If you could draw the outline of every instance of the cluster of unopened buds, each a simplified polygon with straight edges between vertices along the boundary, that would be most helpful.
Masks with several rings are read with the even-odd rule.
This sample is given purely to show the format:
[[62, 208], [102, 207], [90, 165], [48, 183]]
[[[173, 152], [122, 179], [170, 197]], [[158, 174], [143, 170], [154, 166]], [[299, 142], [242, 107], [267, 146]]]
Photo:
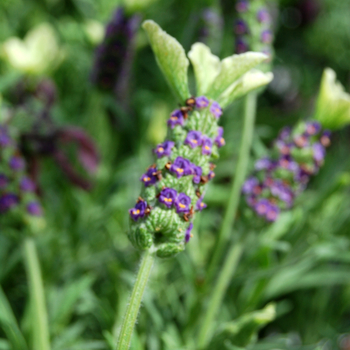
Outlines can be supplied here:
[[193, 225], [191, 221], [196, 211], [200, 211], [207, 206], [203, 201], [205, 190], [205, 184], [215, 176], [214, 171], [215, 165], [209, 160], [218, 156], [217, 149], [224, 145], [223, 128], [216, 125], [223, 111], [216, 101], [211, 101], [203, 95], [196, 98], [192, 97], [186, 100], [186, 105], [172, 112], [168, 121], [170, 139], [158, 145], [154, 150], [157, 160], [140, 179], [145, 186], [134, 208], [130, 209], [131, 224], [130, 237], [135, 246], [146, 249], [153, 245], [157, 248], [157, 255], [162, 256], [171, 256], [184, 249], [184, 244], [189, 241]]
[[245, 0], [238, 0], [236, 3], [236, 10], [239, 16], [236, 20], [234, 26], [234, 31], [236, 38], [236, 53], [243, 53], [249, 51], [249, 50], [262, 52], [271, 57], [271, 46], [273, 39], [273, 33], [271, 29], [271, 16], [264, 0], [253, 1]]
[[26, 164], [18, 149], [16, 142], [11, 135], [7, 126], [0, 126], [0, 214], [3, 215], [12, 210], [19, 209], [23, 213], [33, 216], [42, 216], [42, 209], [35, 193], [36, 186], [34, 182], [28, 177], [25, 171]]
[[322, 130], [320, 123], [313, 121], [308, 122], [302, 122], [292, 129], [288, 127], [282, 130], [274, 144], [273, 156], [262, 158], [255, 163], [255, 174], [247, 179], [243, 186], [242, 191], [246, 196], [246, 200], [249, 206], [260, 216], [271, 222], [277, 219], [281, 211], [292, 207], [296, 197], [300, 192], [304, 190], [311, 177], [317, 173], [324, 162], [324, 158], [326, 153], [326, 149], [330, 144], [330, 132]]

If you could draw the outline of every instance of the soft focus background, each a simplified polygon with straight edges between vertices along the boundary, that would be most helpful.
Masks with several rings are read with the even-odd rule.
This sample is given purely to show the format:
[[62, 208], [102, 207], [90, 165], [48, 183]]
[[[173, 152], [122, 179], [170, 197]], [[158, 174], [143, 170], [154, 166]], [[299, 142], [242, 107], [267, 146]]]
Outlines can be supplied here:
[[[236, 16], [233, 1], [126, 0], [124, 4], [111, 0], [1, 0], [0, 5], [0, 72], [1, 118], [11, 117], [20, 131], [22, 149], [30, 163], [30, 170], [37, 180], [47, 222], [45, 233], [37, 239], [47, 298], [53, 350], [111, 349], [123, 316], [140, 256], [127, 239], [128, 209], [133, 206], [141, 187], [139, 177], [152, 162], [152, 148], [165, 137], [168, 114], [177, 106], [159, 70], [140, 24], [143, 19], [153, 19], [188, 50], [193, 42], [204, 40], [221, 59], [234, 53], [233, 23]], [[239, 331], [234, 349], [333, 349], [350, 350], [350, 132], [348, 128], [334, 134], [325, 165], [296, 203], [294, 208], [273, 225], [258, 226], [248, 215], [242, 199], [235, 234], [246, 236], [246, 248], [216, 322], [236, 320]], [[273, 70], [275, 79], [260, 97], [251, 163], [265, 153], [280, 128], [312, 115], [314, 100], [317, 95], [322, 72], [325, 67], [333, 68], [348, 92], [350, 87], [350, 0], [281, 0], [274, 15], [276, 32]], [[241, 132], [242, 108], [239, 100], [222, 117], [226, 142], [216, 169], [216, 176], [206, 195], [207, 209], [196, 218], [194, 235], [185, 252], [170, 260], [158, 260], [152, 274], [134, 334], [132, 349], [164, 350], [196, 349], [195, 335], [206, 305], [202, 290], [206, 266], [220, 223], [234, 172]], [[28, 288], [21, 256], [20, 235], [12, 227], [0, 227], [0, 283], [9, 300], [24, 334], [28, 334]], [[94, 69], [97, 46], [102, 42], [106, 26], [119, 6], [124, 6], [125, 16], [134, 21], [115, 49], [125, 51], [122, 56], [117, 54], [104, 64], [108, 75], [116, 72], [119, 85], [109, 88], [106, 79], [98, 86]], [[257, 310], [269, 311], [269, 305], [276, 305], [276, 314], [252, 329], [241, 320]], [[13, 349], [3, 333], [0, 314], [0, 350]]]

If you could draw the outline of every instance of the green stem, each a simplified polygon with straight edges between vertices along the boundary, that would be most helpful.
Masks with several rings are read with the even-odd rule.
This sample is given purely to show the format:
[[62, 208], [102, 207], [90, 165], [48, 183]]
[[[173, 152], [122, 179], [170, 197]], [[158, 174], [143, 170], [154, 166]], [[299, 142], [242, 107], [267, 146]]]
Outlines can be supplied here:
[[117, 350], [128, 350], [130, 346], [133, 331], [134, 327], [140, 307], [145, 288], [151, 272], [152, 267], [154, 260], [154, 254], [148, 250], [144, 253], [132, 292], [126, 311], [120, 333], [117, 345]]
[[45, 298], [43, 284], [37, 250], [33, 238], [26, 238], [24, 241], [24, 255], [28, 279], [31, 304], [32, 320], [31, 319], [34, 344], [34, 348], [37, 350], [50, 350], [50, 345], [48, 325], [47, 314], [45, 302]]
[[243, 244], [238, 243], [231, 249], [226, 259], [225, 264], [220, 274], [217, 282], [214, 286], [214, 288], [204, 319], [202, 326], [200, 330], [198, 341], [198, 348], [201, 349], [207, 344], [207, 340], [211, 338], [210, 337], [215, 329], [212, 324], [221, 304], [226, 291], [236, 269], [243, 249]]
[[207, 277], [207, 283], [210, 283], [215, 272], [224, 248], [230, 239], [230, 235], [233, 227], [241, 194], [241, 188], [244, 182], [246, 176], [249, 160], [249, 156], [252, 143], [254, 128], [256, 111], [257, 93], [249, 93], [245, 98], [245, 103], [244, 122], [241, 143], [236, 168], [236, 174], [231, 188], [228, 202], [221, 227], [211, 261], [208, 268]]

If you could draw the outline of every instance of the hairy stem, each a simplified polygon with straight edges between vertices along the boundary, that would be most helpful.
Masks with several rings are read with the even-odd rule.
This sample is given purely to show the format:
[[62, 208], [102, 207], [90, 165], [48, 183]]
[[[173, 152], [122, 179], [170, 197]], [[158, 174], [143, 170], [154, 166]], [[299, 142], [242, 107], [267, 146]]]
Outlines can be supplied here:
[[154, 257], [153, 253], [148, 250], [144, 253], [132, 292], [126, 311], [120, 333], [117, 345], [117, 350], [125, 350], [129, 349], [131, 341], [133, 331], [134, 327], [140, 307], [145, 288], [151, 272], [152, 266], [154, 261]]
[[230, 238], [236, 215], [241, 193], [241, 188], [244, 182], [247, 172], [250, 151], [252, 143], [254, 129], [256, 110], [256, 105], [257, 97], [256, 93], [252, 92], [245, 97], [245, 103], [244, 122], [241, 143], [236, 168], [236, 173], [232, 185], [222, 224], [210, 263], [208, 268], [207, 279], [207, 283], [210, 283], [215, 272], [224, 248], [227, 244]]
[[230, 251], [225, 261], [225, 264], [220, 273], [217, 283], [214, 284], [214, 289], [209, 302], [202, 326], [200, 330], [198, 341], [199, 350], [201, 349], [206, 345], [208, 340], [212, 334], [215, 327], [213, 327], [213, 321], [219, 309], [223, 299], [226, 291], [234, 273], [238, 264], [243, 248], [242, 244], [236, 244]]
[[24, 256], [29, 285], [30, 298], [32, 318], [31, 322], [32, 324], [33, 339], [34, 343], [34, 348], [38, 350], [50, 350], [50, 344], [48, 324], [44, 290], [39, 261], [37, 252], [34, 240], [31, 238], [26, 238], [24, 241]]

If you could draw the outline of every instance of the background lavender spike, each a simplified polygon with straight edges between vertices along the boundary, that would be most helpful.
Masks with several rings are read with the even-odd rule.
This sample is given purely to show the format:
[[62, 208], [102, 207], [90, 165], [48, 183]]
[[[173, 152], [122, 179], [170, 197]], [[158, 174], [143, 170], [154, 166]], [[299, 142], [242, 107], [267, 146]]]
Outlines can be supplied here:
[[288, 128], [282, 129], [274, 143], [274, 147], [270, 156], [258, 160], [255, 164], [255, 173], [246, 180], [242, 188], [242, 192], [246, 195], [246, 202], [258, 215], [264, 218], [268, 221], [275, 221], [281, 211], [286, 210], [292, 207], [295, 199], [300, 192], [304, 190], [311, 177], [317, 173], [324, 162], [326, 150], [330, 143], [330, 135], [329, 131], [323, 131], [319, 122], [310, 121], [308, 122], [301, 122], [292, 129]]

